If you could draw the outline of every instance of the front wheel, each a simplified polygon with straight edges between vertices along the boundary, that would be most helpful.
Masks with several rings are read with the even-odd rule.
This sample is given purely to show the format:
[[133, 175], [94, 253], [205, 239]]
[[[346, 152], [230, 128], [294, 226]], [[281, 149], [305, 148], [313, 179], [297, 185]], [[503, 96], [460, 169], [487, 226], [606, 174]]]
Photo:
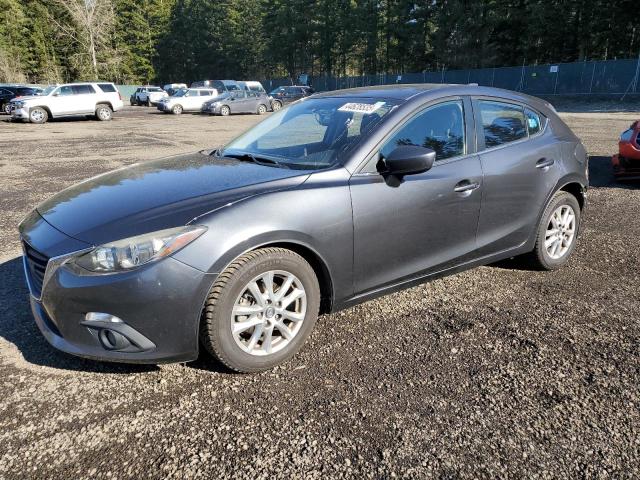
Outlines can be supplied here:
[[315, 272], [306, 260], [292, 251], [281, 248], [263, 248], [245, 254], [238, 258], [223, 272], [219, 275], [207, 298], [201, 320], [201, 342], [208, 352], [229, 368], [239, 372], [255, 372], [267, 370], [288, 360], [302, 347], [315, 325], [320, 305], [320, 290]]
[[47, 122], [48, 118], [48, 114], [46, 110], [40, 107], [35, 107], [30, 110], [29, 115], [29, 122], [36, 124], [42, 124]]
[[5, 103], [2, 108], [3, 110], [6, 114], [10, 114], [11, 112], [11, 108], [10, 103]]
[[274, 112], [279, 110], [282, 108], [282, 104], [281, 102], [276, 100], [277, 101], [273, 101], [272, 106], [272, 108]]
[[172, 107], [171, 112], [176, 115], [179, 115], [183, 113], [183, 107], [180, 105], [176, 105]]
[[552, 198], [543, 214], [539, 225], [535, 247], [531, 255], [531, 259], [536, 267], [545, 270], [556, 270], [567, 263], [571, 254], [575, 248], [580, 227], [581, 213], [580, 206], [576, 198], [570, 193], [563, 191], [559, 191]]
[[220, 115], [223, 116], [228, 116], [230, 113], [230, 109], [228, 106], [224, 105], [220, 108]]
[[110, 121], [112, 118], [112, 112], [111, 108], [107, 105], [98, 105], [96, 108], [95, 115], [98, 120], [103, 121]]

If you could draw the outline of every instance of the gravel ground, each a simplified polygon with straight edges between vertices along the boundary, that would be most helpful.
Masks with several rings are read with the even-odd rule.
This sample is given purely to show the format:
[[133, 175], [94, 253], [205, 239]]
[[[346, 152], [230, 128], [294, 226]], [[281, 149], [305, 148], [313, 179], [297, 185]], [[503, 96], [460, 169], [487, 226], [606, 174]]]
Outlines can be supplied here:
[[256, 376], [228, 373], [206, 356], [191, 364], [152, 366], [111, 365], [78, 359], [53, 350], [40, 335], [30, 315], [20, 262], [15, 226], [32, 207], [51, 194], [79, 180], [124, 164], [219, 145], [258, 120], [255, 116], [212, 118], [193, 115], [165, 116], [144, 108], [129, 108], [110, 122], [60, 121], [41, 126], [0, 122], [0, 239], [4, 247], [0, 253], [0, 478], [252, 478], [534, 477], [551, 478], [640, 477], [640, 241], [640, 184], [616, 184], [611, 177], [607, 158], [617, 147], [617, 137], [640, 113], [567, 113], [562, 116], [584, 141], [591, 155], [591, 186], [584, 230], [570, 265], [555, 273], [530, 272], [511, 261], [446, 278], [321, 318], [305, 349], [285, 366]]

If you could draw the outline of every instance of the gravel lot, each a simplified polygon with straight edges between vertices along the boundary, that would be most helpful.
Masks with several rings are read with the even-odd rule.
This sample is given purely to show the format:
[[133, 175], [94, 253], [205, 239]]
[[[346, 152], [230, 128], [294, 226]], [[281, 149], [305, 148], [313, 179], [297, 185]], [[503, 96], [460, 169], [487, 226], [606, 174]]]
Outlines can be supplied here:
[[640, 477], [640, 184], [615, 184], [611, 177], [607, 158], [617, 147], [617, 137], [640, 113], [567, 113], [563, 116], [591, 152], [591, 186], [584, 230], [569, 267], [554, 273], [530, 272], [511, 261], [460, 274], [321, 318], [304, 351], [283, 367], [257, 376], [228, 373], [206, 356], [191, 364], [152, 366], [111, 365], [82, 360], [54, 351], [41, 336], [31, 317], [20, 262], [16, 225], [31, 208], [51, 194], [86, 177], [130, 163], [219, 145], [257, 121], [256, 115], [216, 118], [193, 115], [169, 116], [142, 107], [128, 108], [108, 124], [95, 121], [57, 121], [41, 126], [0, 121], [0, 239], [4, 246], [0, 254], [0, 478], [289, 478], [498, 477], [588, 478]]

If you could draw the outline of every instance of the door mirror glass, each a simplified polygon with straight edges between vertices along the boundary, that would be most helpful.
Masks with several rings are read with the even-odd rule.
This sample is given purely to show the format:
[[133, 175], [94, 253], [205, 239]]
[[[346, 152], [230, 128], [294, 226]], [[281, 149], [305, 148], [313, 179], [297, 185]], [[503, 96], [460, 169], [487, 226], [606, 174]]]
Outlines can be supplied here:
[[436, 152], [429, 148], [411, 145], [404, 145], [396, 148], [386, 157], [384, 158], [380, 169], [382, 174], [386, 174], [399, 176], [423, 173], [431, 169], [436, 157]]

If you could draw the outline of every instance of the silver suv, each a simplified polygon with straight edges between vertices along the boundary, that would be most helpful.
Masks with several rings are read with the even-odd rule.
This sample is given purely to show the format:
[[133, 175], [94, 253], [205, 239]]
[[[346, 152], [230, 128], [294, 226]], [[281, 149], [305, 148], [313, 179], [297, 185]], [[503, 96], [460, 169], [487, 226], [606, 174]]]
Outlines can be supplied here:
[[44, 123], [50, 118], [73, 116], [94, 115], [98, 120], [105, 121], [111, 120], [113, 112], [118, 111], [123, 108], [123, 101], [115, 85], [107, 82], [84, 82], [78, 83], [48, 86], [39, 96], [23, 97], [12, 103], [11, 115], [14, 120], [27, 120], [33, 123]]

